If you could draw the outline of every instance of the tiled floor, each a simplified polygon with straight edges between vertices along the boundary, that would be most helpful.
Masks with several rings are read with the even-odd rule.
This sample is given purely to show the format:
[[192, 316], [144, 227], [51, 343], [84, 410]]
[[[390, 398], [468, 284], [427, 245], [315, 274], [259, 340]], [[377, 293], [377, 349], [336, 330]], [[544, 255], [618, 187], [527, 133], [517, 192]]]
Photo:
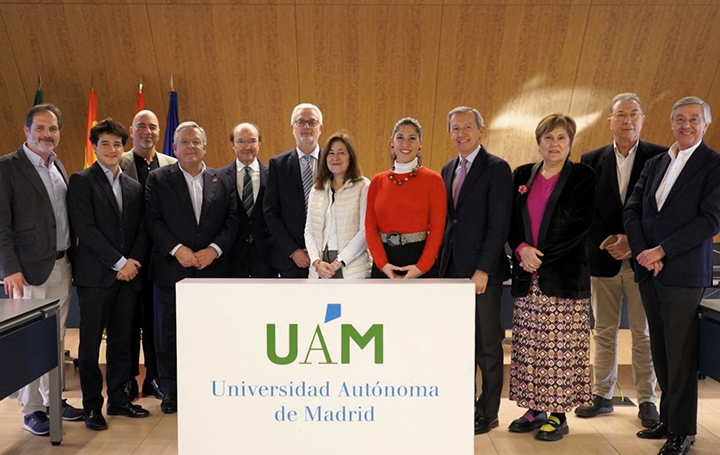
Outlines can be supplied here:
[[[8, 399], [0, 401], [0, 455], [85, 454], [100, 455], [150, 455], [177, 454], [177, 415], [163, 415], [159, 408], [160, 401], [150, 396], [136, 401], [151, 412], [150, 418], [136, 420], [114, 416], [106, 416], [110, 429], [102, 432], [90, 432], [82, 422], [64, 422], [64, 438], [61, 446], [51, 446], [47, 437], [34, 436], [22, 429], [21, 416], [16, 401]], [[475, 454], [492, 455], [537, 454], [558, 455], [562, 454], [583, 455], [656, 455], [663, 442], [637, 439], [634, 434], [642, 428], [636, 416], [637, 408], [633, 406], [617, 406], [613, 413], [590, 419], [581, 419], [569, 415], [570, 434], [561, 441], [552, 443], [535, 441], [531, 434], [516, 434], [506, 431], [507, 424], [524, 412], [507, 399], [507, 390], [504, 391], [500, 412], [500, 427], [487, 434], [475, 437]], [[691, 455], [720, 455], [720, 383], [709, 378], [700, 382], [699, 425], [697, 443], [692, 447]], [[621, 330], [620, 369], [619, 382], [626, 395], [635, 401], [630, 364], [629, 332]], [[70, 404], [81, 407], [81, 396], [77, 371], [68, 363], [66, 367], [67, 389], [64, 396]], [[74, 357], [77, 353], [77, 330], [70, 329], [66, 339], [66, 346]], [[505, 346], [507, 372], [509, 360], [509, 346]], [[245, 454], [239, 445], [238, 455], [266, 455], [262, 454]], [[214, 453], [209, 446], [207, 455]]]

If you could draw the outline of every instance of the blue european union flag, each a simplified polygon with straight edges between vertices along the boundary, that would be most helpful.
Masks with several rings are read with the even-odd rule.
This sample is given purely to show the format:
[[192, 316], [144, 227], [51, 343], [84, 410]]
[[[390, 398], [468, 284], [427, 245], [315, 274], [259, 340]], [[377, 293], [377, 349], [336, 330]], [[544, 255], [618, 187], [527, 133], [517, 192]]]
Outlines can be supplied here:
[[174, 90], [170, 92], [170, 99], [165, 130], [163, 153], [174, 157], [173, 146], [173, 137], [175, 130], [179, 124], [179, 119], [178, 98], [177, 94]]

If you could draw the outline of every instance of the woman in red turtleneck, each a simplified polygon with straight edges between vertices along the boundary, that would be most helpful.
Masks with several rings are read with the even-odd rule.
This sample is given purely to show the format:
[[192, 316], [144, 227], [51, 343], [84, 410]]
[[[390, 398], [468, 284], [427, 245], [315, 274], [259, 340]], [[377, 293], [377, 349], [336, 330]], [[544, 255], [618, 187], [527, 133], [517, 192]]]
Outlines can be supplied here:
[[374, 175], [369, 188], [365, 223], [367, 243], [374, 260], [371, 278], [407, 279], [420, 277], [427, 278], [438, 277], [436, 259], [444, 231], [447, 201], [443, 181], [438, 173], [422, 166], [419, 158], [422, 141], [422, 127], [416, 119], [407, 117], [396, 122], [391, 137], [392, 155], [394, 162], [391, 170]]

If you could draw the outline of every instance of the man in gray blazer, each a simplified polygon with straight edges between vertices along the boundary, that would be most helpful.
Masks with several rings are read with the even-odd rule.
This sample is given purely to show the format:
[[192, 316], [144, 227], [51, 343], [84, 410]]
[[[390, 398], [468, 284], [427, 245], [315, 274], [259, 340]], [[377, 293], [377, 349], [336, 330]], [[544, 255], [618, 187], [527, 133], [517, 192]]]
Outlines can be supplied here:
[[[141, 342], [141, 327], [142, 329], [142, 347], [144, 355], [146, 372], [141, 391], [145, 397], [151, 395], [162, 400], [162, 394], [158, 380], [158, 375], [154, 344], [154, 312], [152, 284], [149, 278], [149, 267], [143, 267], [141, 271], [142, 289], [139, 293], [133, 323], [131, 345], [131, 375], [128, 379], [125, 389], [131, 400], [138, 397], [138, 384], [135, 378], [139, 375], [139, 358]], [[157, 152], [156, 145], [160, 138], [160, 128], [157, 116], [151, 110], [141, 110], [134, 117], [130, 129], [130, 133], [133, 140], [133, 148], [122, 154], [120, 161], [120, 168], [125, 175], [139, 182], [144, 189], [149, 173], [153, 170], [160, 167], [177, 163], [177, 158]]]
[[[61, 339], [64, 335], [71, 290], [71, 268], [67, 253], [72, 243], [66, 203], [68, 175], [54, 151], [59, 141], [62, 124], [62, 114], [53, 104], [41, 104], [33, 107], [27, 112], [24, 129], [26, 141], [18, 150], [0, 158], [0, 259], [0, 272], [7, 295], [14, 298], [41, 299], [45, 298], [58, 299], [60, 303], [60, 315]], [[49, 421], [47, 415], [47, 406], [49, 402], [49, 376], [47, 374], [23, 387], [18, 393], [18, 399], [24, 418], [24, 429], [36, 435], [45, 435], [49, 433]], [[63, 400], [62, 416], [64, 420], [80, 420], [83, 416], [83, 411], [70, 406]]]

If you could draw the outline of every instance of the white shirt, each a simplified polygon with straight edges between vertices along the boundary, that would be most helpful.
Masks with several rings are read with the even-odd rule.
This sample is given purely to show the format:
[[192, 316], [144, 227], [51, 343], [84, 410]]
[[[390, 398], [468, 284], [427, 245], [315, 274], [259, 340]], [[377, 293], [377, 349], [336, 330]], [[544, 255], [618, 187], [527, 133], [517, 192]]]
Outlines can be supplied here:
[[624, 205], [626, 199], [631, 172], [634, 164], [637, 149], [639, 141], [629, 150], [627, 157], [623, 156], [618, 150], [616, 143], [614, 141], [613, 145], [616, 161], [616, 166], [618, 186], [621, 201]]
[[[466, 178], [470, 171], [470, 169], [474, 160], [477, 156], [482, 145], [478, 145], [478, 147], [469, 155], [464, 159], [467, 161], [465, 166]], [[452, 193], [454, 196], [462, 167], [462, 156], [459, 155], [458, 164], [454, 172], [454, 176], [452, 186]]]
[[[255, 203], [257, 199], [260, 187], [260, 167], [259, 162], [256, 157], [249, 165], [253, 192], [253, 203]], [[245, 172], [245, 165], [241, 163], [237, 158], [236, 160], [236, 188], [241, 201], [242, 200]]]
[[668, 152], [671, 160], [665, 175], [656, 192], [656, 199], [658, 210], [661, 210], [672, 188], [685, 165], [702, 141], [700, 140], [693, 146], [685, 150], [680, 150], [677, 141], [672, 145]]
[[[313, 176], [315, 176], [317, 171], [318, 161], [320, 157], [320, 148], [318, 144], [313, 151], [308, 155], [313, 157], [314, 159], [310, 160], [312, 166]], [[303, 157], [307, 155], [302, 151], [298, 148], [296, 148], [296, 152], [300, 163], [300, 173], [302, 178], [303, 161]]]
[[[118, 165], [117, 175], [113, 177], [112, 171], [107, 168], [99, 162], [98, 164], [103, 171], [110, 184], [118, 206], [120, 214], [122, 215], [123, 200], [122, 197], [122, 190], [120, 180], [120, 175], [122, 171]], [[127, 258], [123, 256], [112, 266], [112, 270], [117, 271], [121, 270], [127, 262]]]

